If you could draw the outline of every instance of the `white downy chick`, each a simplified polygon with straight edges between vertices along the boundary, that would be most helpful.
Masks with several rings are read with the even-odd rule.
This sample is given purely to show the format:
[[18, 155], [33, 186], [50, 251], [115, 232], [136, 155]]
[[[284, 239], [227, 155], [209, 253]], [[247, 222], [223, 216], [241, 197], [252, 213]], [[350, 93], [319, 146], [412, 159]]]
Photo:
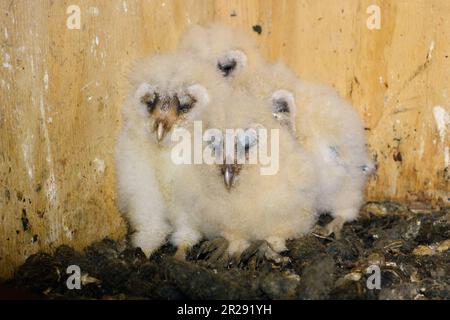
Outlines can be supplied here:
[[364, 129], [361, 119], [355, 110], [330, 87], [298, 80], [297, 85], [292, 92], [283, 89], [275, 91], [271, 98], [271, 105], [274, 116], [291, 127], [292, 131], [301, 145], [313, 155], [319, 170], [319, 182], [320, 190], [316, 205], [317, 212], [330, 212], [335, 219], [320, 232], [324, 235], [329, 235], [333, 232], [338, 239], [343, 223], [357, 219], [364, 197], [363, 192], [367, 176], [373, 172], [375, 168], [367, 153]]
[[217, 92], [225, 94], [228, 87], [220, 76], [213, 71], [207, 72], [209, 66], [199, 62], [188, 55], [187, 54], [156, 55], [137, 63], [130, 74], [130, 92], [125, 100], [122, 112], [122, 127], [119, 133], [116, 148], [116, 166], [118, 190], [118, 204], [128, 221], [132, 231], [131, 240], [134, 246], [139, 246], [148, 255], [162, 245], [172, 230], [167, 218], [168, 203], [177, 177], [173, 175], [170, 153], [173, 143], [170, 138], [172, 130], [176, 127], [190, 126], [194, 120], [200, 119], [203, 111], [210, 102], [210, 94]]
[[[187, 31], [180, 44], [180, 49], [199, 57], [216, 67], [218, 72], [228, 79], [232, 87], [246, 90], [260, 99], [265, 99], [272, 110], [274, 115], [281, 123], [289, 126], [299, 142], [314, 155], [319, 168], [321, 191], [316, 204], [317, 211], [330, 212], [336, 219], [328, 225], [324, 231], [327, 235], [333, 233], [337, 236], [344, 222], [357, 218], [363, 199], [363, 191], [366, 178], [375, 168], [367, 153], [364, 129], [361, 119], [351, 105], [338, 95], [334, 89], [328, 86], [300, 79], [281, 62], [270, 64], [263, 59], [252, 38], [229, 27], [219, 24], [214, 24], [207, 27], [196, 26]], [[229, 61], [225, 65], [220, 61]]]
[[[316, 222], [314, 207], [317, 186], [316, 171], [313, 161], [297, 142], [288, 129], [276, 121], [269, 110], [264, 107], [265, 101], [253, 97], [247, 93], [236, 91], [215, 104], [211, 104], [203, 123], [203, 154], [213, 155], [214, 163], [210, 160], [199, 165], [178, 165], [173, 173], [177, 176], [170, 216], [174, 231], [171, 241], [178, 248], [177, 255], [183, 258], [187, 249], [195, 244], [202, 238], [214, 239], [224, 237], [228, 243], [227, 253], [237, 258], [254, 240], [266, 240], [270, 246], [264, 254], [268, 255], [286, 250], [285, 240], [299, 237], [309, 232]], [[265, 159], [261, 154], [271, 156]], [[263, 129], [267, 130], [266, 138]]]

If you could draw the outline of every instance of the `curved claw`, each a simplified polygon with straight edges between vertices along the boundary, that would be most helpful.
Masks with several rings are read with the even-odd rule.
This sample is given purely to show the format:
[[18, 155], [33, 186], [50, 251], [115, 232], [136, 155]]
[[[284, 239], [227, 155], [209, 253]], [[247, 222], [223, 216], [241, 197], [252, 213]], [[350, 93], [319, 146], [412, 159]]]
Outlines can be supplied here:
[[321, 238], [330, 238], [331, 234], [334, 234], [335, 239], [337, 240], [341, 239], [341, 233], [343, 226], [345, 222], [343, 218], [339, 217], [335, 217], [334, 219], [325, 226], [324, 227], [317, 225], [314, 229], [312, 233], [314, 235]]
[[197, 255], [197, 260], [204, 260], [207, 266], [214, 266], [220, 264], [228, 264], [230, 258], [227, 251], [229, 245], [228, 241], [224, 238], [217, 238], [212, 240], [206, 241], [201, 245]]
[[271, 262], [277, 265], [282, 265], [290, 262], [289, 257], [284, 257], [271, 248], [270, 244], [264, 240], [260, 240], [252, 243], [249, 248], [244, 251], [241, 256], [240, 261], [240, 265], [247, 263], [252, 257], [256, 257], [256, 263], [257, 265], [261, 264], [264, 260]]

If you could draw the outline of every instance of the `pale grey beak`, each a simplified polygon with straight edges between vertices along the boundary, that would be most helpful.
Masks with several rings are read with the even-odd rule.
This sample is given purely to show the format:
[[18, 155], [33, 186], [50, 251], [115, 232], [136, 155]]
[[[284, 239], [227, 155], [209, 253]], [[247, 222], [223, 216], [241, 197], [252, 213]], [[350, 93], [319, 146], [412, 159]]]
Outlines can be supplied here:
[[234, 180], [234, 173], [230, 165], [225, 167], [224, 176], [224, 182], [227, 189], [230, 190], [231, 186], [232, 187]]
[[159, 122], [156, 132], [156, 137], [158, 142], [159, 142], [163, 139], [164, 133], [164, 127], [162, 122]]

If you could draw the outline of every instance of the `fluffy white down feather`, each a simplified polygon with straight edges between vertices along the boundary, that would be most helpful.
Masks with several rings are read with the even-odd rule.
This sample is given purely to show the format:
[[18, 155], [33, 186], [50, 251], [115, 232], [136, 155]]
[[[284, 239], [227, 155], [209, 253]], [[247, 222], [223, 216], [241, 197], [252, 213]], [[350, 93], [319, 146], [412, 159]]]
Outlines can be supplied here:
[[[180, 42], [180, 49], [199, 57], [217, 67], [219, 61], [233, 52], [235, 57], [238, 51], [245, 57], [245, 65], [228, 72], [226, 78], [235, 89], [244, 89], [254, 96], [267, 101], [268, 108], [273, 108], [273, 98], [284, 98], [290, 110], [289, 123], [295, 137], [312, 154], [319, 168], [319, 184], [320, 190], [315, 206], [317, 211], [328, 211], [334, 216], [350, 221], [357, 217], [363, 200], [363, 191], [367, 175], [374, 171], [374, 165], [368, 156], [363, 124], [359, 116], [352, 106], [339, 96], [332, 87], [300, 79], [281, 62], [272, 64], [265, 61], [252, 38], [241, 32], [220, 24], [212, 24], [206, 27], [195, 26], [188, 30]], [[217, 69], [218, 73], [225, 75], [221, 70]]]
[[149, 113], [146, 105], [140, 101], [142, 96], [155, 90], [161, 94], [188, 94], [194, 95], [197, 101], [193, 109], [184, 117], [177, 121], [176, 126], [181, 127], [190, 125], [193, 121], [199, 119], [204, 109], [222, 94], [226, 94], [228, 87], [214, 71], [207, 72], [208, 66], [187, 55], [169, 54], [164, 56], [159, 55], [137, 62], [130, 74], [130, 94], [126, 97], [122, 111], [122, 126], [118, 136], [116, 147], [116, 169], [118, 190], [118, 204], [120, 209], [125, 215], [132, 230], [132, 240], [133, 244], [142, 248], [145, 253], [149, 255], [165, 242], [172, 229], [168, 219], [168, 207], [172, 194], [172, 187], [176, 180], [176, 176], [172, 174], [174, 166], [169, 154], [174, 143], [170, 141], [170, 134], [166, 135], [162, 141], [158, 142], [152, 128], [154, 128], [154, 120]]
[[281, 126], [263, 106], [265, 102], [246, 93], [235, 91], [220, 103], [212, 105], [205, 116], [210, 128], [227, 129], [245, 129], [254, 127], [279, 130], [279, 171], [273, 175], [261, 175], [260, 169], [264, 164], [244, 164], [233, 187], [229, 190], [225, 187], [219, 165], [178, 166], [174, 172], [178, 182], [174, 185], [174, 197], [169, 216], [174, 229], [172, 241], [175, 246], [183, 245], [192, 246], [202, 237], [211, 239], [221, 236], [228, 240], [229, 244], [228, 250], [230, 254], [239, 255], [253, 240], [267, 240], [275, 251], [285, 250], [285, 240], [301, 236], [309, 232], [316, 221], [314, 206], [317, 189], [316, 170], [312, 160], [294, 139], [287, 128]]

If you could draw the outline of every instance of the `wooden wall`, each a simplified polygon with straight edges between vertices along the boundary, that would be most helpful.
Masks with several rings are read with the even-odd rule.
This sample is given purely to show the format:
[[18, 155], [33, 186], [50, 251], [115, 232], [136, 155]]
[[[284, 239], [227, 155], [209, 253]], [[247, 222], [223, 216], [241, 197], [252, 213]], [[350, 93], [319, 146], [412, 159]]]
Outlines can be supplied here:
[[[367, 191], [369, 199], [392, 199], [438, 206], [448, 203], [449, 192], [450, 28], [450, 2], [446, 0], [340, 0], [243, 1], [76, 0], [14, 0], [2, 0], [0, 4], [0, 196], [0, 277], [10, 276], [14, 267], [26, 257], [40, 249], [49, 250], [62, 243], [72, 243], [78, 250], [93, 241], [108, 235], [116, 239], [124, 234], [125, 227], [115, 207], [113, 153], [114, 139], [119, 123], [119, 108], [126, 88], [123, 76], [129, 62], [136, 58], [173, 49], [180, 35], [189, 24], [204, 23], [216, 20], [240, 27], [258, 40], [265, 55], [270, 60], [281, 59], [304, 77], [333, 84], [341, 94], [353, 102], [365, 120], [371, 151], [379, 163], [378, 175], [370, 181]], [[66, 25], [68, 5], [78, 5], [81, 10], [81, 29], [68, 29]], [[366, 10], [373, 3], [381, 8], [381, 29], [369, 30], [365, 24], [370, 15]], [[263, 31], [259, 35], [251, 29], [255, 25], [260, 25]]]

